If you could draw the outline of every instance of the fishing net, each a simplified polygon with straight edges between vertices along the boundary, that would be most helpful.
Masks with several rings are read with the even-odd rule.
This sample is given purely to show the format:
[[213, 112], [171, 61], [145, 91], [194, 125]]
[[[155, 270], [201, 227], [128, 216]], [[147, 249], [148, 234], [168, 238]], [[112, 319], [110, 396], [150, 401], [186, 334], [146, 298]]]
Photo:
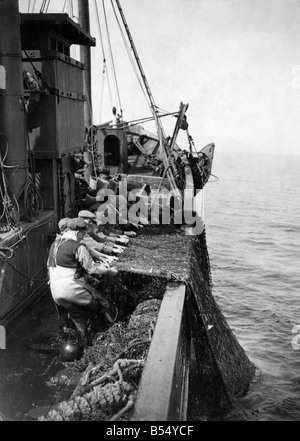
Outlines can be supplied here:
[[190, 262], [190, 273], [187, 288], [190, 295], [189, 308], [189, 315], [191, 323], [193, 347], [196, 363], [192, 368], [198, 372], [195, 373], [196, 381], [191, 391], [189, 406], [190, 418], [195, 419], [212, 416], [218, 414], [226, 414], [234, 409], [234, 397], [242, 396], [246, 393], [254, 375], [255, 369], [230, 328], [211, 291], [211, 279], [208, 272], [205, 273], [206, 261], [204, 256], [203, 270], [199, 271], [198, 261], [203, 258], [203, 243], [201, 239], [193, 244]]

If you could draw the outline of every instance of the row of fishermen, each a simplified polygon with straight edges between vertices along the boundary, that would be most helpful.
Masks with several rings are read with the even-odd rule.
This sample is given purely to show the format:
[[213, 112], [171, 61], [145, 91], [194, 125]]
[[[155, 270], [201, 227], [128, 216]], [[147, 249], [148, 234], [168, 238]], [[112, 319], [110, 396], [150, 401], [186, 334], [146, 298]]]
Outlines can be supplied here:
[[96, 289], [90, 282], [90, 276], [117, 275], [117, 270], [113, 265], [119, 254], [123, 252], [131, 237], [135, 236], [137, 232], [131, 231], [123, 232], [101, 224], [93, 213], [87, 210], [83, 210], [78, 213], [78, 218], [63, 218], [58, 222], [59, 233], [50, 248], [47, 264], [51, 293], [60, 317], [62, 318], [65, 329], [72, 321], [79, 333], [81, 346], [83, 347], [89, 344], [88, 325], [89, 318], [93, 315], [99, 314], [112, 324], [115, 320], [117, 315], [116, 307], [106, 298], [101, 293], [101, 281]]

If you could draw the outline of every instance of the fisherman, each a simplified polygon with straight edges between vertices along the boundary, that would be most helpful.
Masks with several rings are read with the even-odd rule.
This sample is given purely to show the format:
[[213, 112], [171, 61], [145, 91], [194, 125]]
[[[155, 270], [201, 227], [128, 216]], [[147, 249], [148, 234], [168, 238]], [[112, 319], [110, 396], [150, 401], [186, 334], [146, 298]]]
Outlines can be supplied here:
[[50, 288], [52, 296], [60, 314], [65, 322], [69, 316], [79, 333], [81, 346], [86, 347], [89, 343], [87, 328], [88, 317], [92, 311], [96, 312], [100, 308], [105, 311], [106, 316], [112, 323], [115, 318], [116, 308], [110, 305], [108, 301], [91, 285], [86, 281], [85, 274], [94, 275], [110, 275], [114, 276], [118, 273], [115, 267], [110, 268], [96, 263], [81, 240], [87, 229], [87, 224], [81, 219], [62, 219], [58, 226], [63, 234], [57, 236], [50, 249], [47, 265], [50, 281]]
[[102, 214], [97, 212], [97, 216], [89, 210], [83, 210], [78, 213], [78, 216], [86, 222], [89, 226], [88, 233], [93, 239], [99, 242], [113, 243], [121, 249], [124, 250], [129, 241], [129, 236], [121, 234], [117, 234], [117, 233], [110, 230], [107, 226], [102, 224], [99, 220], [99, 216]]
[[[81, 218], [87, 223], [87, 230], [84, 235], [81, 241], [87, 248], [91, 255], [93, 259], [99, 262], [100, 261], [103, 265], [108, 267], [112, 264], [117, 260], [116, 254], [123, 252], [123, 247], [116, 248], [118, 247], [111, 243], [100, 243], [92, 238], [89, 234], [89, 222], [85, 219]], [[66, 228], [69, 218], [64, 218], [59, 221], [58, 225], [61, 235]]]
[[[96, 216], [95, 214], [87, 210], [82, 210], [78, 213], [78, 217], [84, 221], [88, 226], [86, 234], [83, 238], [84, 243], [90, 248], [93, 248], [105, 254], [118, 254], [122, 253], [125, 249], [125, 245], [128, 243], [129, 239], [127, 236], [120, 236], [112, 234], [108, 231], [99, 231], [99, 226], [97, 225]], [[102, 244], [104, 245], [103, 249], [100, 249]], [[112, 252], [108, 251], [112, 248]]]

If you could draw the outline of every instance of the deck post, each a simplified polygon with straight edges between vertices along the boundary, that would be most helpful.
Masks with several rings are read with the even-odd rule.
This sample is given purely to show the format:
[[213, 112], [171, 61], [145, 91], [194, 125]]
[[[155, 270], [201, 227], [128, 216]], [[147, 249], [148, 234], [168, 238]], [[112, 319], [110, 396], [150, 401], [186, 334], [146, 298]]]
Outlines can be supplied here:
[[177, 421], [186, 420], [188, 397], [188, 387], [190, 352], [190, 331], [186, 313], [186, 289], [185, 284], [168, 284], [163, 298], [151, 344], [149, 350], [146, 363], [141, 380], [133, 418], [134, 421]]

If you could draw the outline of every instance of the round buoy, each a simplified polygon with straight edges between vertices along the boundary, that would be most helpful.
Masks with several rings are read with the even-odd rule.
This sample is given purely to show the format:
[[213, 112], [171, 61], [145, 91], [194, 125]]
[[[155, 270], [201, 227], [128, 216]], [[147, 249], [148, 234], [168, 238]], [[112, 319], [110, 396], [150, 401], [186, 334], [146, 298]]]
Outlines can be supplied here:
[[66, 362], [70, 362], [75, 360], [79, 360], [82, 357], [83, 353], [83, 349], [77, 344], [71, 341], [66, 341], [68, 342], [64, 342], [61, 346], [60, 351], [61, 360]]

